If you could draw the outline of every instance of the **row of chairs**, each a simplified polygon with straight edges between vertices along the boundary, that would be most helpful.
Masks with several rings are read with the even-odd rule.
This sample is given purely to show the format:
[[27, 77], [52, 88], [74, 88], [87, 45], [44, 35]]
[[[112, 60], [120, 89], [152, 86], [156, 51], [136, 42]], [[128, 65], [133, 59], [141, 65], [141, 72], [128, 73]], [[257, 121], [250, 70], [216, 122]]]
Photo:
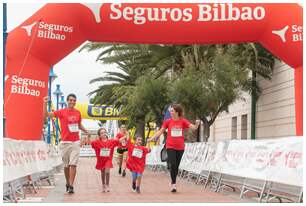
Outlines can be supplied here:
[[19, 199], [25, 199], [26, 197], [26, 193], [37, 193], [37, 190], [41, 189], [44, 182], [48, 183], [50, 186], [55, 184], [54, 178], [54, 174], [60, 171], [61, 170], [61, 166], [59, 166], [52, 169], [52, 170], [36, 173], [22, 177], [19, 178], [9, 182], [4, 182], [3, 185], [3, 202], [10, 203], [17, 203]]
[[[289, 202], [295, 202], [299, 203], [303, 202], [303, 187], [284, 184], [268, 181], [256, 179], [240, 177], [217, 172], [209, 171], [203, 171], [199, 174], [194, 173], [190, 171], [183, 170], [179, 170], [179, 177], [189, 182], [193, 182], [196, 184], [203, 184], [206, 189], [209, 184], [209, 188], [216, 192], [223, 191], [226, 187], [234, 192], [239, 191], [240, 193], [240, 199], [244, 198], [245, 194], [249, 192], [255, 192], [258, 197], [258, 202], [271, 202], [276, 199], [280, 202], [286, 201]], [[167, 167], [163, 165], [148, 165], [148, 169], [150, 169], [153, 171], [167, 171]]]

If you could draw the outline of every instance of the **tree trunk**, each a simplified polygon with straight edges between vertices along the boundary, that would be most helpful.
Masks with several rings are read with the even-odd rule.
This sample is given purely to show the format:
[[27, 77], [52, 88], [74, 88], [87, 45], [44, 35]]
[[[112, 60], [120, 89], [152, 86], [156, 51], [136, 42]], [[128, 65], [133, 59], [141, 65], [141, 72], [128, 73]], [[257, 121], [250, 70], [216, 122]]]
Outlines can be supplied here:
[[136, 127], [135, 138], [138, 136], [142, 137], [143, 141], [143, 145], [145, 142], [144, 143], [145, 137], [145, 121], [143, 120], [138, 120], [136, 123]]
[[209, 125], [208, 121], [204, 120], [204, 122], [202, 119], [203, 123], [203, 134], [204, 142], [207, 142], [210, 136], [210, 123]]
[[147, 122], [148, 133], [146, 137], [146, 139], [148, 139], [151, 131], [151, 128], [149, 122]]
[[197, 135], [196, 141], [197, 139], [197, 143], [198, 142], [202, 141], [200, 139], [200, 125], [196, 131]]

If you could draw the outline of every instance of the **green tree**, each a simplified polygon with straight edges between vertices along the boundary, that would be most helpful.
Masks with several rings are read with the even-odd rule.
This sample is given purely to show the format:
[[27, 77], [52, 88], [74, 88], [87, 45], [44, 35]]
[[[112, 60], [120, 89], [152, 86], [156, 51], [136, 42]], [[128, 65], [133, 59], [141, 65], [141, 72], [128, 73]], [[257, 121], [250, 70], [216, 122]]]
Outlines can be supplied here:
[[[207, 141], [210, 134], [210, 126], [212, 125], [219, 113], [228, 110], [229, 105], [241, 97], [241, 92], [246, 91], [251, 92], [253, 87], [250, 75], [250, 71], [254, 71], [265, 78], [271, 78], [274, 59], [272, 55], [259, 46], [241, 44], [243, 45], [217, 45], [213, 47], [206, 47], [206, 53], [200, 52], [201, 48], [196, 48], [190, 52], [185, 54], [184, 58], [185, 70], [181, 75], [178, 75], [171, 91], [171, 95], [174, 101], [180, 102], [185, 108], [188, 113], [193, 113], [193, 115], [202, 120], [204, 127], [204, 140]], [[260, 96], [260, 87], [256, 85], [257, 96]]]
[[[158, 118], [160, 111], [144, 100], [148, 99], [153, 105], [163, 101], [154, 101], [149, 94], [150, 87], [153, 88], [148, 79], [143, 80], [142, 76], [148, 76], [152, 79], [158, 80], [169, 76], [174, 86], [169, 87], [173, 96], [172, 100], [180, 102], [187, 108], [187, 112], [192, 116], [200, 117], [204, 123], [206, 134], [204, 135], [207, 140], [209, 136], [209, 127], [214, 121], [219, 113], [227, 110], [229, 104], [235, 101], [240, 95], [240, 91], [251, 91], [255, 89], [258, 97], [260, 94], [260, 89], [257, 84], [252, 84], [252, 80], [249, 74], [251, 70], [267, 79], [271, 78], [272, 71], [274, 60], [273, 56], [259, 45], [251, 43], [247, 44], [229, 45], [181, 45], [177, 46], [169, 45], [147, 45], [125, 44], [107, 44], [91, 42], [81, 48], [90, 51], [99, 49], [101, 51], [96, 60], [105, 64], [116, 64], [123, 72], [108, 72], [106, 77], [99, 77], [91, 81], [94, 82], [100, 81], [104, 84], [90, 94], [95, 95], [92, 101], [95, 103], [106, 103], [113, 104], [117, 107], [124, 106], [126, 114], [130, 114], [130, 125], [137, 125], [142, 128], [145, 122], [155, 119], [159, 124], [162, 115]], [[205, 96], [201, 95], [204, 90], [208, 94]], [[187, 93], [193, 90], [193, 94]], [[187, 86], [191, 88], [190, 90], [186, 89]], [[193, 108], [200, 108], [195, 111]], [[157, 97], [163, 93], [158, 93]]]
[[185, 69], [185, 70], [179, 79], [173, 83], [174, 85], [171, 91], [171, 95], [174, 101], [180, 102], [185, 108], [186, 112], [193, 113], [197, 118], [201, 119], [204, 125], [204, 138], [206, 142], [208, 140], [210, 131], [209, 129], [220, 112], [227, 111], [229, 105], [233, 103], [238, 98], [241, 87], [238, 80], [236, 71], [233, 69], [234, 65], [229, 59], [231, 57], [225, 56], [217, 56], [210, 66], [205, 65], [205, 69], [197, 70], [191, 67]]
[[129, 120], [132, 125], [136, 125], [136, 135], [140, 136], [145, 137], [145, 124], [151, 121], [155, 121], [159, 127], [162, 122], [162, 115], [164, 107], [169, 104], [170, 100], [168, 96], [168, 81], [165, 77], [157, 79], [153, 79], [149, 76], [142, 76], [137, 79], [135, 88], [130, 92], [127, 100], [127, 104], [123, 108], [123, 114], [129, 116]]

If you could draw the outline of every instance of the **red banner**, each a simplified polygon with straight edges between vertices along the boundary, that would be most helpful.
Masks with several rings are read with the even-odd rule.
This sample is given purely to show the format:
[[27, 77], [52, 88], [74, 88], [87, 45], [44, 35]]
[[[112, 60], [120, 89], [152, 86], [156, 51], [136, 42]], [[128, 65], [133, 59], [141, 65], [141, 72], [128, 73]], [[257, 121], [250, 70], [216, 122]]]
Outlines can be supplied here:
[[[181, 3], [163, 4], [148, 4], [69, 4], [52, 3], [45, 6], [9, 34], [7, 41], [7, 57], [4, 110], [6, 118], [6, 136], [11, 138], [33, 140], [41, 138], [43, 117], [42, 111], [43, 97], [47, 95], [47, 91], [49, 68], [57, 63], [81, 44], [87, 40], [106, 42], [164, 44], [215, 44], [253, 42], [259, 42], [287, 64], [294, 68], [300, 68], [298, 75], [302, 75], [302, 25], [302, 7], [297, 4], [229, 4], [222, 3], [208, 4], [185, 4]], [[296, 77], [296, 114], [302, 114], [302, 78]], [[296, 115], [297, 135], [302, 135], [302, 115]]]

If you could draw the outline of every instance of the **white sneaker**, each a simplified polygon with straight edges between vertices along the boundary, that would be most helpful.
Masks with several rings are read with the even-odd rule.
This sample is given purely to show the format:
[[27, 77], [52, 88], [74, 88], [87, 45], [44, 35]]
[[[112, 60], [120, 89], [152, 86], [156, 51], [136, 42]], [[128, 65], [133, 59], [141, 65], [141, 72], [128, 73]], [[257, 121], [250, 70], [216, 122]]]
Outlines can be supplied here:
[[102, 192], [105, 193], [106, 187], [105, 185], [102, 185]]
[[177, 192], [176, 184], [172, 184], [171, 188], [171, 192], [175, 193], [176, 192]]
[[106, 192], [110, 192], [110, 188], [107, 184], [106, 187]]

